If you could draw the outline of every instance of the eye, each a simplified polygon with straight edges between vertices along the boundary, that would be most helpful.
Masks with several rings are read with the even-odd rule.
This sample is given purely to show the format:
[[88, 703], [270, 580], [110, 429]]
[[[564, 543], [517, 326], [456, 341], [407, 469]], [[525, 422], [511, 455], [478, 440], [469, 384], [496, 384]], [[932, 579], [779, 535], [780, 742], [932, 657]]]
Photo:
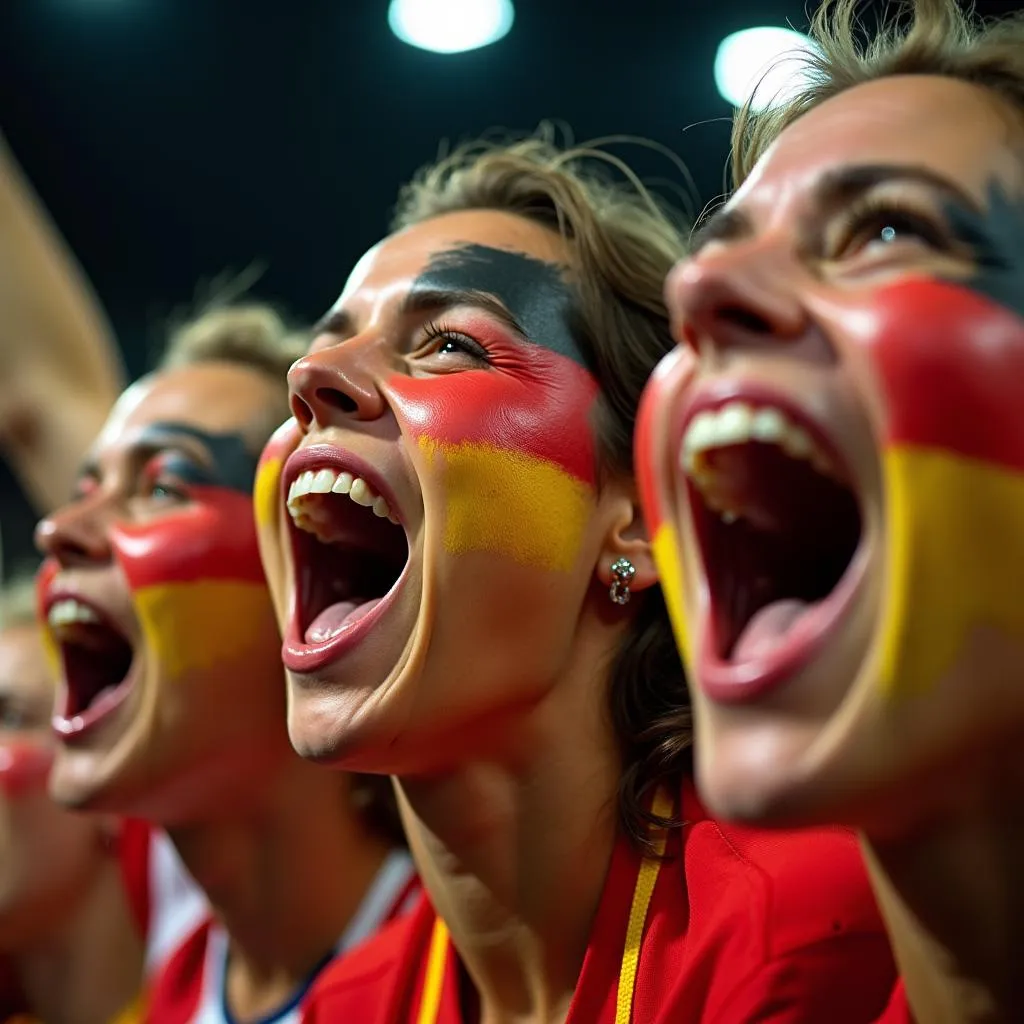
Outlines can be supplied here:
[[891, 200], [869, 201], [849, 211], [835, 244], [831, 247], [833, 258], [846, 258], [870, 253], [876, 255], [908, 245], [936, 252], [948, 252], [953, 246], [948, 234], [932, 216], [916, 209], [910, 209]]
[[35, 724], [25, 708], [19, 706], [8, 697], [0, 697], [0, 729], [11, 730], [22, 730], [30, 727]]
[[99, 481], [93, 473], [88, 473], [79, 477], [75, 483], [71, 495], [71, 501], [77, 501], [83, 499], [96, 491], [100, 486]]
[[176, 475], [169, 472], [169, 456], [162, 455], [155, 458], [145, 465], [142, 471], [138, 489], [139, 496], [161, 503], [187, 501], [188, 497], [186, 490]]
[[442, 357], [446, 359], [466, 361], [467, 360], [477, 365], [489, 365], [490, 359], [487, 349], [473, 338], [462, 332], [454, 330], [441, 323], [428, 323], [424, 328], [424, 338], [419, 350], [421, 355]]

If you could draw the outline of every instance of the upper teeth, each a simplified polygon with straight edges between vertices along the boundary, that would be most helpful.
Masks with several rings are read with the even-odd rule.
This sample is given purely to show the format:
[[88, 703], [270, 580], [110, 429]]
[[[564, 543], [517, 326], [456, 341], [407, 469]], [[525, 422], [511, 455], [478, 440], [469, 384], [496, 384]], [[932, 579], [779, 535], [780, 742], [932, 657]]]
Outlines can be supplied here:
[[99, 623], [99, 616], [89, 607], [74, 599], [62, 599], [52, 604], [47, 615], [49, 626], [56, 627], [68, 625], [75, 622], [88, 623]]
[[314, 511], [304, 499], [311, 494], [333, 494], [346, 495], [359, 505], [370, 508], [377, 517], [386, 518], [397, 525], [398, 521], [385, 498], [377, 494], [364, 479], [347, 472], [338, 472], [328, 467], [317, 470], [308, 470], [299, 475], [290, 486], [287, 501], [289, 513], [297, 526], [317, 532], [314, 521], [318, 518]]
[[790, 457], [806, 459], [821, 473], [833, 473], [834, 469], [828, 456], [816, 443], [809, 433], [789, 420], [783, 411], [774, 407], [755, 408], [740, 401], [732, 401], [715, 410], [706, 410], [699, 413], [692, 419], [685, 433], [680, 457], [681, 465], [688, 474], [698, 478], [706, 469], [705, 454], [713, 449], [742, 444], [752, 441], [779, 445]]

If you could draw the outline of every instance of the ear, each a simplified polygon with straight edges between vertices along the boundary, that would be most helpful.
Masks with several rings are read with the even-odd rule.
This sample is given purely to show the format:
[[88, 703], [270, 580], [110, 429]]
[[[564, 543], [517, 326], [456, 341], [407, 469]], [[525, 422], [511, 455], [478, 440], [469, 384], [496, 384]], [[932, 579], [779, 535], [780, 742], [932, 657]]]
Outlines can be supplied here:
[[626, 559], [636, 571], [628, 583], [631, 592], [639, 592], [649, 588], [659, 581], [635, 482], [631, 480], [608, 482], [603, 498], [609, 509], [608, 526], [595, 571], [598, 580], [609, 590], [618, 577], [612, 571], [612, 566], [621, 558]]

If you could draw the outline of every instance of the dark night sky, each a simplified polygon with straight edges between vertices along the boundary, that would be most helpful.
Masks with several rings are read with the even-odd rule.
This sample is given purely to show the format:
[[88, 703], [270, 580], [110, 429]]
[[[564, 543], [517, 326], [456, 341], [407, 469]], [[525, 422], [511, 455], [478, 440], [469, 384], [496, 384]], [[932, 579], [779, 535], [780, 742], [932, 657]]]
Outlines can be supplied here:
[[[511, 34], [492, 47], [450, 57], [422, 52], [398, 42], [387, 27], [386, 0], [4, 0], [0, 7], [0, 128], [89, 275], [113, 322], [134, 375], [143, 369], [167, 316], [193, 300], [199, 283], [258, 261], [267, 268], [255, 291], [306, 320], [318, 316], [333, 301], [355, 258], [383, 234], [397, 186], [437, 152], [440, 139], [461, 140], [496, 126], [526, 131], [548, 117], [569, 124], [577, 140], [622, 133], [649, 137], [681, 154], [692, 171], [702, 204], [721, 191], [730, 110], [713, 88], [712, 65], [716, 44], [728, 32], [753, 24], [806, 24], [803, 0], [519, 0]], [[24, 516], [15, 510], [9, 483], [0, 478], [0, 507], [8, 546], [24, 547]], [[645, 176], [680, 178], [667, 160], [646, 154], [636, 161]], [[1024, 3], [978, 3], [984, 13], [1003, 13]]]

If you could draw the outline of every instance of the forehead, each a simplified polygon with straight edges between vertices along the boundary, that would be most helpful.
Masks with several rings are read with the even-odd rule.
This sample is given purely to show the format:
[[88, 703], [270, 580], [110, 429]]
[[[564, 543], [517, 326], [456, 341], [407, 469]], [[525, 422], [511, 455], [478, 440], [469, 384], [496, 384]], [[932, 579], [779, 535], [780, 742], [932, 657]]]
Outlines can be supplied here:
[[16, 691], [45, 690], [53, 685], [39, 629], [33, 625], [24, 624], [0, 629], [0, 687], [5, 691]]
[[265, 421], [271, 404], [282, 401], [280, 391], [266, 374], [253, 368], [235, 364], [210, 362], [163, 371], [143, 378], [128, 388], [116, 403], [94, 447], [101, 450], [128, 444], [153, 423], [179, 423], [200, 431], [215, 434], [245, 433], [254, 423]]
[[987, 89], [950, 78], [935, 76], [892, 76], [848, 89], [818, 106], [782, 132], [729, 205], [778, 211], [790, 200], [812, 189], [822, 175], [839, 167], [854, 164], [907, 164], [923, 167], [943, 175], [982, 201], [993, 178], [1012, 184], [1021, 179], [1019, 155], [1022, 127], [1009, 106]]
[[350, 306], [368, 300], [403, 294], [438, 254], [469, 245], [514, 251], [548, 263], [568, 264], [568, 250], [562, 239], [553, 231], [525, 218], [505, 212], [489, 210], [468, 210], [444, 214], [411, 226], [386, 238], [369, 250], [356, 265], [343, 290], [338, 305]]

